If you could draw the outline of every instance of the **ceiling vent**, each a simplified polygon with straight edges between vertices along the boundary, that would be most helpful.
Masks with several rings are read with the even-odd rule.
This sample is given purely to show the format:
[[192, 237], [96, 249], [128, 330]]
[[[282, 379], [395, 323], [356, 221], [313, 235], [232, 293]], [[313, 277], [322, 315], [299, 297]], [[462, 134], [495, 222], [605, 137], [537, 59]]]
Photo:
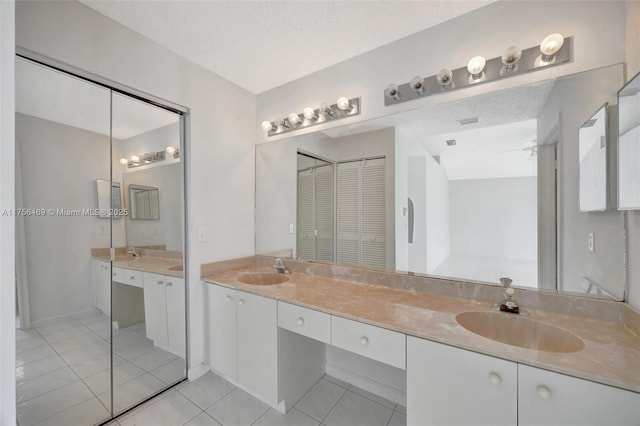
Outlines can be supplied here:
[[447, 147], [448, 146], [455, 146], [457, 143], [455, 139], [449, 139], [451, 140], [446, 140]]
[[467, 125], [477, 123], [479, 122], [480, 117], [472, 117], [468, 118], [457, 120], [457, 123], [462, 126], [465, 125]]

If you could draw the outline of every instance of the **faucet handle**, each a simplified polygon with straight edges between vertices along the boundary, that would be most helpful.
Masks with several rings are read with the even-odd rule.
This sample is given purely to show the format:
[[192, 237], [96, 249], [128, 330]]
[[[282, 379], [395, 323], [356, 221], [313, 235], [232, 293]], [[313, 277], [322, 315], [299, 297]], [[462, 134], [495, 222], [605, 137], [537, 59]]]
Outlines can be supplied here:
[[499, 280], [502, 286], [506, 288], [510, 288], [513, 280], [507, 277], [503, 277], [499, 279]]

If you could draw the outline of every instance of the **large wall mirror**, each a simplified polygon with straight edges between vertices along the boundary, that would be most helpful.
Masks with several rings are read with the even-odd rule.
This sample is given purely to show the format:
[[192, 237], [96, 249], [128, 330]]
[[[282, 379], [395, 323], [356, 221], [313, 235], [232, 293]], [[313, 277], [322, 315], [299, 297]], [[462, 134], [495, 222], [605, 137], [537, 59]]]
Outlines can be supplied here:
[[[184, 185], [182, 116], [178, 112], [159, 107], [111, 89], [22, 58], [16, 58], [16, 191], [18, 207], [36, 210], [40, 213], [17, 218], [17, 313], [20, 319], [17, 333], [17, 412], [19, 424], [99, 424], [186, 378], [186, 296], [184, 278]], [[128, 195], [133, 192], [136, 203], [133, 207]], [[136, 218], [127, 213], [136, 210]]]
[[[621, 301], [625, 290], [624, 266], [625, 236], [623, 213], [615, 211], [583, 212], [580, 203], [580, 159], [585, 155], [580, 143], [581, 126], [606, 102], [616, 104], [616, 93], [624, 81], [622, 64], [490, 93], [297, 137], [291, 137], [256, 146], [256, 254], [296, 256], [313, 261], [332, 262], [495, 284], [504, 276], [511, 277], [517, 286], [610, 298]], [[606, 175], [616, 169], [605, 164], [616, 159], [598, 156], [598, 180], [605, 191], [614, 179]], [[606, 113], [596, 116], [599, 132], [607, 127]], [[603, 141], [597, 136], [598, 149]], [[586, 180], [587, 168], [581, 172]]]

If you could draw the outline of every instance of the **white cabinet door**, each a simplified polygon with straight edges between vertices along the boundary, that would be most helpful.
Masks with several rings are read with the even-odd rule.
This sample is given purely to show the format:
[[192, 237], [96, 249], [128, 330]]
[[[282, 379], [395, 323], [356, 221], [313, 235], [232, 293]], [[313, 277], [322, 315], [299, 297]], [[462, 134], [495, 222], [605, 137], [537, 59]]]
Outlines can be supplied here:
[[185, 296], [185, 291], [184, 278], [165, 276], [165, 288], [166, 306], [167, 326], [168, 346], [172, 353], [184, 358], [186, 353], [186, 329]]
[[518, 396], [519, 425], [524, 426], [530, 425], [561, 426], [578, 425], [582, 426], [591, 425], [612, 425], [619, 426], [640, 424], [640, 394], [528, 366], [519, 365], [518, 370], [519, 381]]
[[517, 425], [517, 396], [517, 364], [469, 351], [413, 337], [407, 335], [407, 424], [411, 426], [444, 425], [493, 425]]
[[145, 313], [146, 337], [154, 341], [154, 345], [168, 349], [167, 318], [167, 313], [165, 291], [165, 276], [151, 273], [145, 272], [143, 276], [144, 290], [144, 303]]
[[208, 292], [208, 331], [209, 365], [215, 370], [230, 379], [237, 380], [237, 349], [236, 326], [236, 291], [227, 287], [210, 284], [205, 284]]
[[111, 291], [110, 293], [111, 284], [110, 263], [108, 262], [92, 259], [93, 267], [93, 272], [95, 295], [95, 306], [99, 309], [106, 315], [110, 315], [111, 299]]
[[237, 382], [263, 396], [272, 403], [278, 403], [278, 363], [277, 340], [277, 304], [275, 300], [243, 292], [237, 290], [237, 355], [238, 365]]

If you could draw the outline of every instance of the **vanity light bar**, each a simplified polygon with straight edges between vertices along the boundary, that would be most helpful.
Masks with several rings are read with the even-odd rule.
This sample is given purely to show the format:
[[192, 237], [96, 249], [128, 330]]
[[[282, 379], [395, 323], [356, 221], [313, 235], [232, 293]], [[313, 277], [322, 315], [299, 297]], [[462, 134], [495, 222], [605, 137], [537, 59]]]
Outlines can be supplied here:
[[389, 106], [421, 98], [435, 94], [456, 90], [531, 72], [571, 62], [573, 58], [572, 51], [573, 37], [565, 38], [559, 34], [551, 34], [544, 39], [540, 45], [520, 51], [516, 46], [510, 46], [502, 56], [486, 60], [480, 56], [473, 57], [466, 66], [452, 70], [446, 69], [441, 70], [438, 74], [423, 78], [419, 76], [414, 77], [411, 82], [400, 85], [390, 84], [384, 89], [384, 106]]
[[355, 98], [349, 99], [345, 97], [340, 97], [335, 104], [329, 105], [322, 103], [318, 109], [314, 109], [310, 107], [305, 108], [302, 113], [291, 113], [287, 117], [274, 121], [264, 121], [261, 125], [262, 129], [267, 132], [267, 136], [273, 136], [324, 123], [330, 121], [335, 121], [360, 114], [361, 108], [360, 98]]
[[157, 162], [165, 160], [166, 156], [166, 150], [161, 151], [153, 152], [143, 154], [139, 156], [135, 155], [132, 155], [129, 160], [125, 159], [120, 160], [121, 164], [126, 164], [123, 162], [127, 161], [127, 168], [133, 168], [146, 165]]

